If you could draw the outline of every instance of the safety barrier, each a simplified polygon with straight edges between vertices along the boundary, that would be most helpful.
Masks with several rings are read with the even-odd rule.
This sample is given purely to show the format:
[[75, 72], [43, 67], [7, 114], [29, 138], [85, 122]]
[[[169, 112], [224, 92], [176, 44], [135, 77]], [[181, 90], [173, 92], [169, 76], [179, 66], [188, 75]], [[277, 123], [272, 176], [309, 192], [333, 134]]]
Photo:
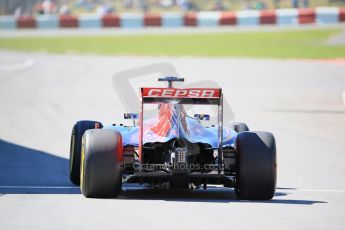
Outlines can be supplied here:
[[59, 27], [64, 28], [75, 28], [79, 27], [79, 19], [77, 17], [64, 15], [59, 17]]
[[289, 9], [267, 10], [260, 11], [254, 10], [250, 10], [234, 12], [192, 12], [184, 14], [180, 13], [147, 14], [137, 13], [109, 14], [104, 16], [92, 15], [81, 15], [77, 17], [68, 15], [58, 16], [51, 15], [34, 17], [26, 16], [15, 18], [11, 16], [0, 16], [0, 29], [14, 29], [37, 28], [41, 29], [52, 28], [93, 28], [112, 27], [131, 28], [154, 27], [205, 27], [228, 26], [249, 26], [272, 25], [282, 25], [286, 26], [291, 25], [318, 24], [316, 25], [331, 24], [335, 24], [345, 22], [345, 8], [329, 7], [320, 7], [313, 9]]

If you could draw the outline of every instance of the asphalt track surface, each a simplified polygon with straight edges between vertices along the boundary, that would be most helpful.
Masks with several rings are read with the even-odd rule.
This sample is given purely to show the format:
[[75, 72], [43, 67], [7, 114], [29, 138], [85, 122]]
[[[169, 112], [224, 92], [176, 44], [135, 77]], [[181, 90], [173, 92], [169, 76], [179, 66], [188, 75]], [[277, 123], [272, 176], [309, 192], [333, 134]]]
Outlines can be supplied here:
[[[345, 219], [345, 107], [343, 98], [345, 87], [345, 65], [312, 61], [222, 58], [110, 57], [47, 54], [0, 51], [0, 229], [7, 229], [344, 229]], [[274, 200], [251, 202], [237, 200], [232, 189], [213, 187], [208, 190], [176, 191], [153, 190], [137, 186], [125, 187], [118, 199], [85, 199], [68, 180], [68, 163], [70, 132], [74, 122], [81, 119], [92, 119], [101, 121], [107, 124], [121, 121], [126, 108], [112, 87], [111, 78], [117, 72], [158, 63], [164, 61], [175, 66], [179, 74], [187, 79], [185, 85], [212, 82], [221, 86], [230, 105], [230, 111], [225, 111], [227, 120], [235, 119], [247, 122], [251, 129], [272, 131], [276, 137], [278, 153], [278, 187]], [[141, 85], [157, 85], [154, 74], [131, 80], [132, 87], [136, 90]], [[137, 95], [124, 95], [135, 99]]]

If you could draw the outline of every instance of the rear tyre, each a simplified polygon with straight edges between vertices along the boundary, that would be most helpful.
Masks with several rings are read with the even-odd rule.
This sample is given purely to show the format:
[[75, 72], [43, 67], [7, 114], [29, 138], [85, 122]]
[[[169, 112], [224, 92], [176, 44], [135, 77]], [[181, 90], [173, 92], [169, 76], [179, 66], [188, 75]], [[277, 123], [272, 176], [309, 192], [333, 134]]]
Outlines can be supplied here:
[[93, 129], [85, 132], [82, 141], [82, 145], [81, 180], [80, 186], [82, 194], [86, 197], [91, 198], [104, 198], [117, 197], [121, 191], [122, 185], [122, 174], [120, 164], [122, 161], [122, 141], [121, 134], [118, 132], [113, 130]]
[[276, 187], [276, 179], [277, 175], [276, 168], [276, 145], [274, 136], [268, 132], [244, 132], [238, 134], [236, 140], [236, 181], [235, 191], [238, 198], [248, 200], [268, 200], [273, 198]]
[[235, 131], [239, 133], [247, 131], [249, 131], [249, 129], [247, 125], [245, 123], [241, 122], [235, 122], [231, 124], [231, 128], [235, 130]]
[[78, 185], [80, 184], [80, 169], [81, 149], [81, 145], [82, 137], [83, 135], [86, 130], [98, 128], [102, 128], [103, 126], [100, 122], [94, 121], [90, 121], [84, 120], [86, 121], [78, 121], [73, 127], [71, 137], [70, 148], [69, 169], [69, 175], [70, 179], [73, 184]]

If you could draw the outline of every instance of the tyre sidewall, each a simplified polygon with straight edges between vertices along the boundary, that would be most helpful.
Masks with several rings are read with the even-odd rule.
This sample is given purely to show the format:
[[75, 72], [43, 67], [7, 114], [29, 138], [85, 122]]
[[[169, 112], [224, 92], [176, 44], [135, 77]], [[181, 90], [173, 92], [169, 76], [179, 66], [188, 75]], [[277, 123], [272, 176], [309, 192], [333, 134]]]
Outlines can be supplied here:
[[74, 184], [79, 185], [80, 183], [80, 170], [81, 154], [81, 150], [82, 138], [85, 131], [90, 129], [94, 129], [97, 123], [99, 124], [99, 128], [103, 127], [101, 123], [96, 121], [78, 121], [73, 127], [71, 136], [70, 153], [69, 171], [70, 175], [70, 179]]
[[119, 132], [112, 130], [88, 130], [83, 134], [81, 157], [82, 161], [81, 168], [81, 190], [84, 196], [92, 198], [102, 198], [117, 197], [121, 190], [122, 186], [122, 173], [120, 165], [120, 159], [118, 159], [119, 154], [122, 154], [122, 140], [121, 135]]
[[240, 199], [264, 199], [262, 200], [270, 199], [274, 196], [276, 184], [276, 147], [275, 140], [272, 134], [267, 132], [244, 132], [239, 134], [236, 139], [236, 148], [237, 154], [236, 165], [237, 169], [236, 176], [236, 186], [235, 190]]

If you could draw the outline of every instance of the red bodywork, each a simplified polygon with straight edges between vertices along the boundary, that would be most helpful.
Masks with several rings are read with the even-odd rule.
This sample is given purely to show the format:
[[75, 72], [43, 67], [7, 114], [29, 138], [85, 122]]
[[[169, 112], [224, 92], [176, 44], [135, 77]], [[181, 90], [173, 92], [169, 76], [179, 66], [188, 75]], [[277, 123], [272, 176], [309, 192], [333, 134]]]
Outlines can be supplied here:
[[[162, 104], [159, 111], [159, 122], [152, 127], [151, 126], [151, 131], [157, 133], [162, 132], [166, 132], [170, 127], [169, 119], [167, 119], [171, 117], [171, 110], [170, 105], [177, 102], [173, 100], [195, 99], [199, 100], [217, 99], [215, 100], [220, 101], [222, 93], [221, 94], [221, 89], [217, 88], [140, 88], [140, 103], [141, 105], [139, 119], [139, 146], [138, 150], [140, 163], [142, 159], [143, 133], [144, 135], [143, 107], [146, 99], [154, 99], [154, 101], [149, 103]], [[182, 106], [181, 109], [184, 111]], [[176, 103], [180, 103], [180, 101]]]

